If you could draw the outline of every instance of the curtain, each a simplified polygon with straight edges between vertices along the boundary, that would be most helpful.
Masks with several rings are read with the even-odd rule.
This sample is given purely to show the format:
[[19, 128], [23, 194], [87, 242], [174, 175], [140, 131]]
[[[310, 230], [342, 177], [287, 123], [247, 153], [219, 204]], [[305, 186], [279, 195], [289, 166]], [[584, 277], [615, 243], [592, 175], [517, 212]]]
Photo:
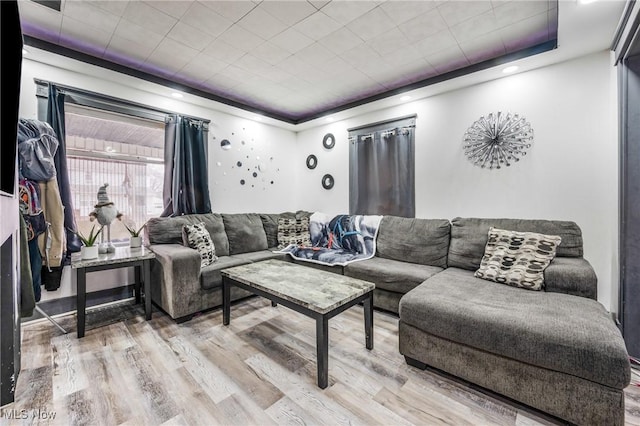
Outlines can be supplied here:
[[67, 249], [67, 258], [69, 258], [70, 253], [79, 252], [82, 244], [78, 237], [75, 233], [77, 229], [73, 214], [74, 209], [71, 193], [67, 163], [65, 137], [66, 133], [65, 126], [65, 112], [64, 108], [65, 96], [54, 84], [49, 84], [48, 93], [46, 121], [50, 124], [58, 137], [59, 145], [54, 157], [54, 161], [57, 174], [57, 179], [61, 200], [64, 207], [64, 226], [66, 231]]
[[408, 217], [415, 217], [415, 181], [414, 158], [414, 119], [406, 122], [403, 121], [370, 126], [350, 135], [350, 214], [366, 214], [389, 215]]
[[165, 125], [165, 166], [163, 196], [164, 202], [164, 210], [161, 216], [174, 216], [198, 213], [210, 213], [211, 209], [209, 196], [206, 149], [207, 133], [207, 123], [175, 114], [166, 116]]

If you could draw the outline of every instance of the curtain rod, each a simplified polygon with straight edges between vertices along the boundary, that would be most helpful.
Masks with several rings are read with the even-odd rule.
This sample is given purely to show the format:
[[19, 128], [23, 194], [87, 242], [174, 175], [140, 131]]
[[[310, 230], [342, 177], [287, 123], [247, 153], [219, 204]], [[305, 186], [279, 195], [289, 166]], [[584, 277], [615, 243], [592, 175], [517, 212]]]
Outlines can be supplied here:
[[[202, 122], [208, 125], [212, 121], [202, 118], [180, 113], [174, 111], [170, 111], [147, 105], [95, 92], [70, 86], [65, 85], [50, 81], [34, 78], [34, 82], [38, 85], [50, 85], [52, 84], [59, 88], [64, 92], [69, 94], [90, 97], [108, 102], [115, 102], [125, 106], [142, 109], [148, 112], [159, 113], [165, 115], [177, 114], [187, 118]], [[40, 93], [39, 96], [47, 97], [43, 93]]]
[[[397, 121], [409, 119], [413, 119], [417, 118], [417, 114], [411, 114], [413, 115], [409, 115], [391, 119], [385, 120], [380, 121], [352, 128], [347, 129], [348, 133], [349, 132], [360, 130], [367, 128], [380, 126], [386, 124], [392, 123]], [[410, 127], [408, 126], [401, 126], [404, 127]]]

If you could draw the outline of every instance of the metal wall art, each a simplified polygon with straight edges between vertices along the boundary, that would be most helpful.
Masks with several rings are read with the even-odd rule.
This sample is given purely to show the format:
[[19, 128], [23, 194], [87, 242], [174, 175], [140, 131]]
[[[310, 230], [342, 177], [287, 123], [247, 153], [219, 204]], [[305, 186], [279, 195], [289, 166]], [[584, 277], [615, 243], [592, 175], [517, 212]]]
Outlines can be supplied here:
[[327, 149], [332, 149], [335, 145], [335, 138], [333, 134], [332, 133], [328, 133], [324, 136], [323, 141], [323, 146]]
[[317, 157], [316, 156], [312, 154], [313, 155], [309, 155], [306, 160], [306, 164], [308, 169], [315, 169], [318, 163]]
[[533, 141], [533, 130], [525, 118], [517, 114], [499, 112], [480, 117], [465, 133], [463, 141], [464, 153], [473, 164], [482, 168], [499, 169], [504, 165], [508, 167], [514, 162], [518, 162], [521, 157], [525, 156]]
[[329, 190], [333, 188], [334, 184], [334, 179], [332, 175], [330, 174], [325, 174], [322, 179], [322, 185], [324, 189]]

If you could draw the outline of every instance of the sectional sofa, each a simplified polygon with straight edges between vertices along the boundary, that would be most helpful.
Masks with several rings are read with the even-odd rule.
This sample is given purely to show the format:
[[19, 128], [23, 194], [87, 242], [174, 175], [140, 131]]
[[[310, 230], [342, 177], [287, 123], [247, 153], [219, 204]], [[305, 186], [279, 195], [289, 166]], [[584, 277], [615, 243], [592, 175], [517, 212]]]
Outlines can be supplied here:
[[[374, 307], [399, 314], [399, 349], [409, 365], [419, 368], [433, 367], [575, 424], [624, 424], [624, 388], [630, 383], [630, 366], [624, 342], [609, 313], [596, 301], [597, 280], [591, 265], [584, 259], [581, 230], [575, 223], [562, 221], [466, 218], [446, 219], [414, 219], [384, 216], [380, 225], [375, 257], [345, 266], [327, 266], [301, 262], [306, 265], [374, 282]], [[271, 214], [211, 214], [152, 219], [146, 226], [147, 243], [157, 256], [152, 269], [152, 300], [177, 321], [187, 320], [197, 312], [221, 305], [221, 270], [227, 267], [274, 258], [292, 260], [275, 252], [279, 217], [308, 217], [308, 211], [295, 213]], [[545, 291], [529, 291], [475, 278], [474, 271], [479, 268], [490, 226], [504, 229], [559, 235], [563, 238], [555, 258], [544, 272]], [[204, 221], [216, 248], [217, 262], [200, 270], [200, 258], [197, 252], [182, 245], [182, 225]], [[247, 297], [248, 293], [234, 288], [232, 300]]]

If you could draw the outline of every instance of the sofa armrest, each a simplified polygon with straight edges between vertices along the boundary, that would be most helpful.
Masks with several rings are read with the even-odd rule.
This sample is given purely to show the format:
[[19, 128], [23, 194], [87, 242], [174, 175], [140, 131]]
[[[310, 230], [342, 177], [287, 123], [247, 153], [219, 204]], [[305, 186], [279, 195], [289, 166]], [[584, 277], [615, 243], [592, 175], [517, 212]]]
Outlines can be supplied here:
[[583, 258], [556, 257], [544, 271], [544, 279], [545, 291], [563, 293], [589, 298], [597, 300], [597, 277], [594, 270], [589, 262]]
[[190, 299], [199, 294], [200, 287], [201, 259], [199, 254], [196, 250], [177, 244], [158, 244], [148, 246], [155, 253], [156, 258], [152, 265], [152, 300], [159, 305], [175, 319], [190, 314], [188, 306], [196, 302]]

